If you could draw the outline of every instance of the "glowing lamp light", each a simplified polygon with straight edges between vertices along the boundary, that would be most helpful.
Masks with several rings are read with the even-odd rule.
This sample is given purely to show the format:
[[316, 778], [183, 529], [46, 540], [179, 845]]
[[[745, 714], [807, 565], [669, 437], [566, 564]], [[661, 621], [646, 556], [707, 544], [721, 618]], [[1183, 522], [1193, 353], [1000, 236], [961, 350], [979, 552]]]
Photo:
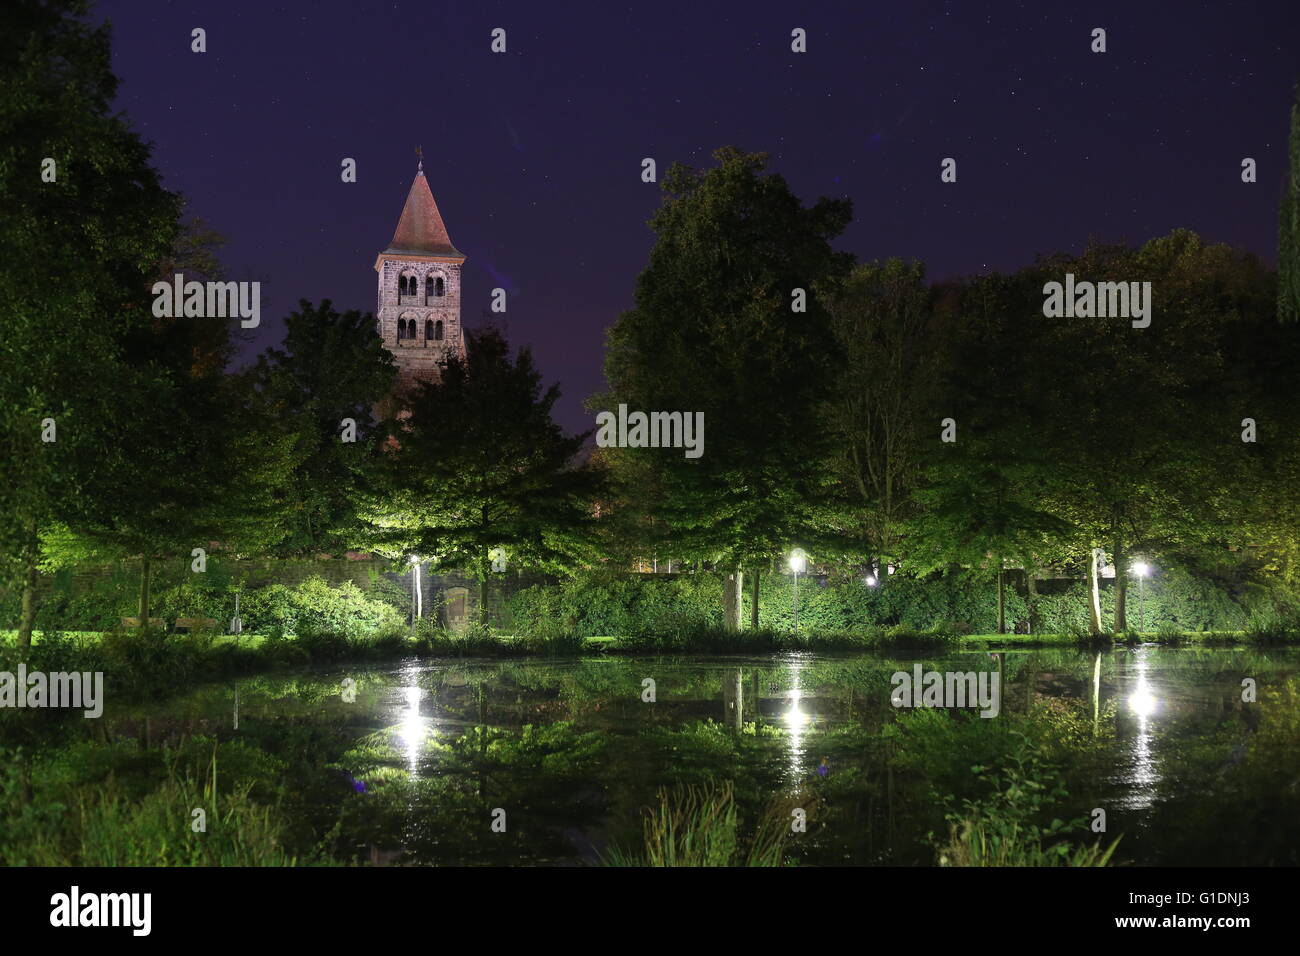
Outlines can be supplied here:
[[864, 579], [864, 583], [869, 587], [875, 587], [879, 584], [877, 578], [873, 575], [869, 575]]
[[1133, 562], [1132, 569], [1133, 573], [1139, 577], [1143, 578], [1149, 575], [1151, 570], [1150, 566], [1146, 563], [1142, 561]]
[[799, 630], [799, 603], [798, 582], [799, 574], [805, 570], [807, 563], [807, 554], [800, 548], [795, 548], [792, 552], [789, 559], [789, 566], [794, 574], [794, 599], [793, 604], [794, 632], [797, 637]]
[[414, 604], [412, 625], [414, 626], [415, 621], [422, 617], [422, 588], [420, 582], [420, 556], [411, 554], [410, 561], [412, 572], [412, 595]]

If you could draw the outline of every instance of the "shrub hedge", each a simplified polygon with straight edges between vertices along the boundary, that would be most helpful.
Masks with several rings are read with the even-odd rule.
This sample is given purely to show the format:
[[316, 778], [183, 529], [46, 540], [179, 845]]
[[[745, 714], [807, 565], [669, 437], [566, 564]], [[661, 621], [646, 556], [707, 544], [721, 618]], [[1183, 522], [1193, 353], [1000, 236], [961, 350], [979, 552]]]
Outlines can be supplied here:
[[[333, 586], [316, 574], [293, 586], [272, 584], [243, 591], [240, 597], [240, 615], [246, 631], [281, 637], [329, 635], [355, 637], [405, 625], [407, 615], [397, 601], [409, 604], [409, 596], [379, 589], [369, 596], [349, 580]], [[95, 580], [91, 586], [74, 593], [59, 576], [38, 607], [36, 626], [39, 631], [115, 630], [123, 617], [135, 617], [138, 609], [138, 571], [117, 569]], [[171, 585], [161, 575], [152, 595], [152, 615], [172, 622], [179, 617], [216, 619], [218, 630], [225, 631], [233, 614], [234, 596], [228, 577], [188, 574]], [[0, 602], [0, 613], [11, 628], [18, 622], [17, 596], [8, 591]]]
[[[704, 572], [672, 575], [592, 573], [519, 591], [505, 601], [502, 628], [524, 636], [616, 636], [642, 638], [722, 629], [720, 576]], [[992, 579], [958, 573], [919, 579], [898, 573], [869, 588], [860, 577], [801, 576], [798, 589], [800, 631], [830, 633], [893, 627], [918, 632], [992, 633], [996, 630], [996, 586]], [[366, 593], [349, 581], [333, 586], [317, 575], [295, 585], [271, 584], [241, 592], [241, 610], [245, 631], [276, 637], [331, 635], [353, 637], [390, 629], [406, 622], [410, 596], [400, 584], [383, 577]], [[1145, 632], [1240, 630], [1296, 618], [1289, 595], [1261, 589], [1247, 596], [1218, 581], [1171, 566], [1146, 581], [1142, 601], [1135, 581], [1129, 594], [1128, 617], [1132, 630], [1143, 620]], [[39, 604], [38, 630], [111, 630], [136, 612], [138, 572], [126, 565], [74, 591], [68, 575], [57, 575]], [[1075, 634], [1087, 631], [1087, 588], [1084, 582], [1043, 582], [1035, 596], [1009, 585], [1006, 590], [1007, 628], [1021, 632]], [[179, 617], [213, 618], [224, 631], [233, 615], [234, 597], [229, 574], [159, 574], [153, 597], [155, 615], [172, 621]], [[788, 574], [762, 576], [759, 625], [765, 631], [788, 633], [794, 628], [794, 582]], [[18, 595], [0, 591], [0, 626], [17, 626]], [[1113, 591], [1106, 581], [1101, 592], [1103, 621], [1113, 621]], [[746, 576], [743, 616], [748, 623], [753, 577]]]
[[[537, 634], [559, 629], [585, 636], [639, 636], [722, 627], [722, 584], [718, 575], [703, 573], [676, 575], [582, 575], [554, 585], [536, 585], [518, 592], [507, 602], [505, 626], [521, 634]], [[887, 577], [879, 586], [867, 586], [861, 578], [801, 577], [798, 586], [799, 630], [830, 633], [893, 627], [919, 632], [993, 633], [997, 628], [996, 581], [958, 574], [917, 578], [898, 574]], [[1181, 631], [1244, 630], [1255, 608], [1215, 582], [1172, 568], [1147, 581], [1140, 601], [1137, 586], [1130, 589], [1127, 605], [1130, 628], [1135, 630], [1144, 616], [1146, 632], [1175, 628]], [[1008, 584], [1005, 593], [1007, 631], [1070, 634], [1088, 630], [1087, 585], [1082, 581], [1051, 592], [1027, 595]], [[784, 633], [793, 629], [795, 589], [791, 575], [763, 576], [760, 587], [759, 629]], [[1101, 588], [1102, 619], [1108, 626], [1113, 619], [1114, 595], [1109, 581]], [[746, 577], [743, 618], [748, 623], [753, 579]], [[1255, 603], [1276, 603], [1277, 595], [1268, 595]]]

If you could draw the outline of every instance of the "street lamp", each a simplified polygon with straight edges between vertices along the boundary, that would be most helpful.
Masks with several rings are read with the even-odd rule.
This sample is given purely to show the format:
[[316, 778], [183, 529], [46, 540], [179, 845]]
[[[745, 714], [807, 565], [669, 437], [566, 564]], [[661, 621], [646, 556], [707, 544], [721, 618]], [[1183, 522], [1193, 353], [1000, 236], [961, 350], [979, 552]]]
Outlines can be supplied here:
[[1137, 561], [1132, 565], [1131, 569], [1138, 578], [1139, 582], [1140, 627], [1140, 631], [1145, 631], [1144, 602], [1144, 585], [1145, 579], [1150, 573], [1150, 569], [1149, 565], [1142, 561]]
[[798, 576], [806, 567], [806, 554], [801, 548], [795, 548], [789, 559], [789, 566], [794, 574], [794, 631], [797, 638], [798, 632]]
[[410, 562], [412, 566], [412, 588], [414, 607], [414, 618], [412, 624], [414, 627], [416, 620], [422, 617], [422, 596], [420, 584], [420, 559], [418, 555], [411, 555]]

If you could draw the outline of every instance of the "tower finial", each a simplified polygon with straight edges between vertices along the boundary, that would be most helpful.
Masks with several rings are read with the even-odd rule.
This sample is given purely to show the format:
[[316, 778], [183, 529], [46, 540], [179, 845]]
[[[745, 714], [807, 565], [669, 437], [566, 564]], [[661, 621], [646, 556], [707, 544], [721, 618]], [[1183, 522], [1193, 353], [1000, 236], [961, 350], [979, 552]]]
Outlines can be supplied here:
[[418, 159], [417, 172], [422, 172], [422, 146], [417, 146], [415, 150]]

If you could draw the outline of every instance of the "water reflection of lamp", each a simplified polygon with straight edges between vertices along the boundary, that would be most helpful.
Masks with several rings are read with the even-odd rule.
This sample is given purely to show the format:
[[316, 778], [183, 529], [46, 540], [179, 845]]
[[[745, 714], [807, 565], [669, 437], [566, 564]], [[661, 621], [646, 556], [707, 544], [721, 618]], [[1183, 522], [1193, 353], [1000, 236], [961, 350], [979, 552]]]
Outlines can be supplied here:
[[1132, 653], [1135, 680], [1126, 702], [1129, 709], [1136, 719], [1137, 732], [1133, 739], [1131, 752], [1132, 766], [1126, 781], [1134, 792], [1124, 800], [1127, 806], [1133, 808], [1148, 806], [1154, 801], [1159, 777], [1152, 746], [1156, 738], [1152, 731], [1152, 717], [1161, 709], [1161, 702], [1152, 691], [1147, 675], [1150, 668], [1148, 648], [1142, 645]]
[[810, 719], [808, 715], [801, 710], [799, 702], [800, 698], [798, 689], [793, 694], [790, 708], [783, 716], [783, 720], [792, 731], [798, 731], [807, 725]]
[[1154, 713], [1159, 705], [1158, 699], [1154, 697], [1147, 688], [1144, 678], [1139, 681], [1138, 689], [1129, 697], [1128, 704], [1133, 713], [1144, 719]]
[[417, 685], [404, 689], [406, 708], [399, 725], [397, 733], [403, 744], [411, 772], [414, 773], [426, 735], [425, 721], [420, 714], [420, 706], [421, 690]]
[[800, 673], [804, 665], [800, 660], [791, 661], [792, 688], [790, 692], [790, 708], [781, 716], [790, 737], [790, 774], [792, 779], [797, 780], [801, 777], [804, 749], [802, 745], [802, 737], [811, 717], [802, 711], [800, 704], [802, 693], [800, 685]]

